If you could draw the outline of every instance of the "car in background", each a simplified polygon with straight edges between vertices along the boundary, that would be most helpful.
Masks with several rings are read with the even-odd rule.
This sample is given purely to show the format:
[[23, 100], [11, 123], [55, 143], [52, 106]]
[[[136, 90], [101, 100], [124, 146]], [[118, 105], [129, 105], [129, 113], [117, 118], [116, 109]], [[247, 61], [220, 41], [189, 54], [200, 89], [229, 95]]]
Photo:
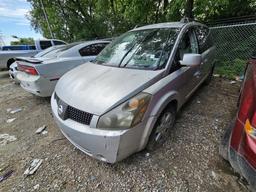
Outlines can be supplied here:
[[249, 183], [249, 187], [252, 191], [256, 191], [256, 52], [253, 57], [249, 61], [246, 68], [245, 73], [245, 77], [241, 89], [238, 103], [239, 107], [235, 118], [229, 126], [225, 133], [220, 146], [220, 153], [224, 159], [228, 160], [235, 171], [241, 174]]
[[6, 51], [21, 50], [33, 50], [37, 49], [35, 47], [35, 45], [10, 45], [6, 46], [2, 46], [0, 50], [2, 51]]
[[[17, 84], [21, 83], [20, 82], [17, 78], [18, 70], [17, 66], [18, 66], [16, 61], [15, 61], [10, 65], [9, 70], [9, 75], [12, 80]], [[53, 46], [46, 49], [40, 52], [34, 56], [30, 57], [31, 58], [46, 57], [47, 59], [47, 55], [52, 51], [57, 49], [61, 49], [61, 48], [66, 45], [55, 45], [57, 46]]]
[[108, 163], [114, 163], [123, 159], [136, 152], [140, 151], [146, 147], [150, 150], [154, 150], [160, 146], [168, 139], [174, 125], [176, 114], [181, 107], [202, 83], [209, 83], [214, 69], [215, 47], [211, 39], [211, 34], [208, 27], [197, 22], [176, 22], [172, 23], [163, 23], [150, 25], [133, 29], [117, 38], [111, 43], [97, 56], [95, 60], [75, 68], [64, 75], [57, 84], [51, 99], [51, 104], [53, 115], [64, 136], [75, 146], [88, 155]]
[[104, 40], [96, 40], [92, 41], [73, 43], [65, 46], [59, 49], [54, 50], [48, 53], [47, 56], [34, 58], [17, 58], [16, 61], [18, 64], [18, 68], [19, 72], [17, 76], [21, 83], [20, 84], [23, 89], [33, 94], [43, 97], [47, 97], [51, 96], [54, 90], [56, 84], [60, 77], [68, 71], [86, 62], [94, 60], [96, 56], [109, 42]]
[[[42, 40], [35, 40], [35, 44], [31, 47], [34, 49], [22, 50], [16, 50], [0, 51], [0, 69], [9, 69], [10, 65], [14, 62], [16, 57], [28, 57], [36, 55], [38, 53], [43, 50], [55, 45], [63, 45], [67, 43], [65, 42], [60, 40], [54, 39], [44, 39]], [[3, 47], [2, 48], [3, 50]]]

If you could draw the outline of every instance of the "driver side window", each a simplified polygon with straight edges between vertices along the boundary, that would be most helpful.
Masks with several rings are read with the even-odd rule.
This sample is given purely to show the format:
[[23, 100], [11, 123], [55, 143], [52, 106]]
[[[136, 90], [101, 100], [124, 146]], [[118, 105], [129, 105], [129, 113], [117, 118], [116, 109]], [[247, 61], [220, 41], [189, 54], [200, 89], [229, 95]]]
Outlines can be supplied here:
[[194, 31], [190, 29], [184, 34], [180, 42], [176, 52], [174, 60], [172, 65], [170, 73], [171, 72], [173, 72], [181, 68], [180, 62], [179, 61], [183, 59], [184, 54], [191, 53], [198, 53], [199, 51], [197, 40], [195, 35]]

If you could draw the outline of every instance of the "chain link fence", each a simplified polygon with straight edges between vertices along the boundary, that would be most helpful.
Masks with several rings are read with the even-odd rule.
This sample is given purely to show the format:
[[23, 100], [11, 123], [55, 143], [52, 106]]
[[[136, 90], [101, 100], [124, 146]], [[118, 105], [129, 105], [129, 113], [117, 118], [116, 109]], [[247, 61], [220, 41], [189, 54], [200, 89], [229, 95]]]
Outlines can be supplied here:
[[243, 69], [246, 62], [256, 50], [256, 16], [246, 18], [239, 18], [208, 24], [210, 27], [216, 47], [217, 67], [221, 67], [221, 73], [233, 73], [233, 75], [240, 75], [243, 73]]

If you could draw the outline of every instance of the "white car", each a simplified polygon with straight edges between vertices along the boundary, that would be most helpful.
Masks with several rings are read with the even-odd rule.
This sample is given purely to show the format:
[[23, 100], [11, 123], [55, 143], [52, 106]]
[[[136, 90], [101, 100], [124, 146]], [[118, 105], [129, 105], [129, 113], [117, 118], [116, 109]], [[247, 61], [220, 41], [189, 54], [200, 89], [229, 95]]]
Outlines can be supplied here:
[[67, 45], [60, 49], [52, 51], [46, 57], [28, 58], [16, 58], [16, 62], [18, 63], [18, 68], [19, 72], [16, 77], [22, 82], [20, 84], [23, 89], [33, 94], [43, 97], [49, 97], [53, 92], [56, 84], [60, 77], [70, 70], [81, 64], [94, 60], [98, 54], [110, 41], [102, 40], [74, 43]]
[[[19, 84], [20, 82], [17, 78], [18, 71], [17, 67], [17, 63], [16, 61], [12, 63], [9, 68], [9, 75], [12, 80], [16, 83]], [[40, 52], [34, 56], [30, 57], [31, 58], [46, 57], [47, 57], [48, 54], [54, 50], [62, 48], [62, 47], [66, 45], [56, 45], [58, 46], [53, 46], [46, 49]]]

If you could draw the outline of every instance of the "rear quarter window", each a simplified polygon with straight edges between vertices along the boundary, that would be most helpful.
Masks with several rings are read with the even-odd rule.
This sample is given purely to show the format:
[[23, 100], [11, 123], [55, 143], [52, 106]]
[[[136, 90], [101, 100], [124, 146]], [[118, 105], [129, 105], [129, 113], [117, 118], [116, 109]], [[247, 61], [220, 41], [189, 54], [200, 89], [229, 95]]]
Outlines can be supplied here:
[[54, 45], [64, 45], [65, 43], [61, 41], [53, 41], [54, 43]]
[[51, 47], [52, 45], [51, 41], [40, 41], [40, 45], [41, 49], [45, 49]]
[[80, 49], [79, 52], [81, 56], [95, 56], [99, 54], [105, 47], [108, 43], [96, 43], [98, 44], [94, 44], [86, 46]]

